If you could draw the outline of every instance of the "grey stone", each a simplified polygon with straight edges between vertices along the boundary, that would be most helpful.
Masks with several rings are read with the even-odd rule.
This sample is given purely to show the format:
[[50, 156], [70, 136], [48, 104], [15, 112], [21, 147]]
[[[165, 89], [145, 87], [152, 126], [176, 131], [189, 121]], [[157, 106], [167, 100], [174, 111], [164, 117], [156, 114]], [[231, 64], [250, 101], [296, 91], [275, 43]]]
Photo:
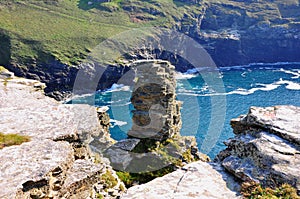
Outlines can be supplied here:
[[[56, 142], [49, 140], [44, 140], [40, 141], [34, 141], [22, 144], [21, 146], [12, 146], [0, 150], [0, 166], [1, 170], [0, 175], [0, 198], [29, 198], [29, 195], [34, 193], [41, 185], [46, 190], [40, 189], [43, 195], [48, 195], [54, 185], [53, 183], [64, 175], [67, 168], [71, 166], [74, 160], [74, 156], [72, 148], [70, 144], [66, 142]], [[55, 170], [59, 170], [62, 172], [55, 175]]]
[[132, 151], [140, 141], [140, 139], [123, 139], [125, 140], [121, 140], [117, 142], [114, 146], [127, 151]]
[[232, 120], [231, 123], [233, 129], [236, 136], [227, 142], [226, 141], [227, 148], [219, 154], [217, 158], [228, 171], [243, 181], [254, 181], [259, 182], [266, 186], [274, 187], [281, 184], [286, 183], [290, 184], [295, 187], [300, 194], [300, 175], [299, 171], [300, 165], [300, 149], [299, 145], [300, 131], [300, 108], [293, 106], [276, 106], [274, 107], [261, 108], [259, 107], [251, 107], [248, 114]]
[[[60, 197], [67, 198], [71, 196], [77, 198], [85, 198], [89, 197], [91, 192], [92, 192], [93, 186], [90, 185], [92, 185], [99, 181], [99, 175], [105, 171], [105, 165], [103, 164], [96, 164], [90, 160], [76, 160], [73, 164], [71, 168], [67, 171], [65, 180], [60, 192]], [[85, 194], [88, 193], [88, 195]]]
[[132, 66], [132, 67], [136, 69], [136, 81], [134, 86], [134, 90], [132, 94], [131, 101], [135, 109], [133, 112], [133, 124], [132, 128], [128, 133], [128, 135], [136, 138], [146, 138], [161, 141], [175, 136], [180, 134], [181, 123], [180, 114], [180, 110], [181, 102], [176, 100], [175, 90], [176, 84], [174, 68], [169, 62], [156, 60], [151, 62], [147, 61], [143, 62], [139, 62]]
[[97, 193], [100, 193], [108, 198], [117, 198], [121, 191], [119, 187], [121, 183], [117, 176], [117, 185], [113, 187], [116, 191], [111, 195], [103, 188], [96, 189], [102, 182], [100, 176], [104, 173], [108, 172], [115, 176], [115, 173], [109, 165], [109, 161], [105, 158], [103, 158], [101, 152], [107, 149], [115, 141], [110, 136], [108, 131], [109, 125], [109, 118], [106, 112], [106, 108], [97, 108], [86, 105], [82, 105], [62, 104], [44, 95], [43, 91], [44, 85], [38, 81], [19, 78], [0, 79], [0, 132], [5, 134], [12, 133], [29, 136], [31, 141], [17, 146], [6, 147], [0, 150], [0, 198], [8, 199], [15, 198], [97, 198]]
[[155, 198], [166, 199], [178, 198], [193, 199], [191, 198], [197, 199], [201, 198], [206, 199], [214, 199], [218, 198], [222, 199], [227, 198], [240, 198], [236, 193], [228, 189], [225, 182], [220, 174], [210, 165], [203, 162], [199, 161], [192, 163], [188, 164], [181, 169], [176, 170], [176, 171], [159, 178], [157, 178], [145, 184], [141, 185], [134, 186], [128, 189], [126, 194], [125, 194], [120, 198], [125, 199], [138, 199], [142, 198], [149, 199], [157, 199]]

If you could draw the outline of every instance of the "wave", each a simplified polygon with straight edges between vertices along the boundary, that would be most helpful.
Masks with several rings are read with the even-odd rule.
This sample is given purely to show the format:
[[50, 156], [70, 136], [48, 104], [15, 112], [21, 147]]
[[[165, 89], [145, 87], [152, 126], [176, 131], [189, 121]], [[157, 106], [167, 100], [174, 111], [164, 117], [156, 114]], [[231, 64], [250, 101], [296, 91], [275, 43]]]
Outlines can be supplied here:
[[295, 75], [294, 76], [290, 78], [294, 79], [298, 79], [300, 76], [300, 70], [299, 69], [296, 71], [292, 70], [288, 70], [281, 68], [278, 70], [275, 71], [283, 72], [287, 74]]
[[111, 86], [112, 87], [103, 91], [106, 92], [110, 92], [125, 91], [130, 91], [130, 86], [126, 86], [123, 84], [114, 84]]
[[300, 84], [298, 83], [297, 83], [290, 81], [280, 79], [277, 83], [276, 81], [276, 84], [281, 85], [286, 85], [286, 89], [293, 90], [300, 90]]
[[110, 107], [122, 107], [130, 105], [131, 104], [130, 100], [128, 103], [128, 101], [125, 103], [118, 103], [118, 104], [112, 101], [110, 101]]
[[296, 65], [300, 65], [300, 62], [278, 62], [274, 63], [253, 63], [246, 65], [229, 66], [223, 67], [219, 67], [220, 70], [222, 71], [222, 70], [226, 71], [233, 70], [245, 70], [251, 68], [256, 68], [265, 70], [269, 70], [278, 69], [278, 66], [287, 66]]
[[232, 95], [236, 94], [239, 95], [249, 95], [254, 93], [257, 91], [269, 91], [274, 90], [283, 85], [285, 85], [285, 88], [291, 90], [300, 90], [300, 83], [296, 83], [291, 81], [285, 80], [280, 79], [280, 80], [270, 84], [258, 84], [260, 83], [254, 84], [259, 87], [255, 87], [250, 89], [238, 88], [235, 90], [225, 93], [218, 93], [214, 92], [206, 93], [198, 93], [204, 91], [208, 89], [205, 87], [204, 87], [198, 91], [193, 90], [189, 90], [185, 89], [182, 88], [178, 90], [178, 95], [197, 96], [195, 97], [202, 96], [213, 96]]
[[252, 94], [257, 91], [269, 91], [277, 89], [280, 85], [274, 84], [257, 84], [255, 85], [262, 86], [264, 87], [258, 87], [249, 89], [249, 90], [241, 88], [239, 88], [236, 90], [232, 91], [226, 94], [230, 95], [233, 94], [248, 95]]
[[112, 124], [111, 128], [113, 128], [117, 126], [124, 126], [128, 124], [127, 122], [123, 121], [116, 120], [114, 119], [110, 119], [110, 123]]
[[196, 74], [183, 73], [177, 72], [175, 76], [175, 78], [179, 80], [182, 79], [189, 79], [199, 76]]
[[200, 72], [218, 72], [234, 70], [248, 70], [252, 69], [269, 70], [274, 70], [278, 69], [278, 66], [285, 67], [283, 66], [300, 65], [300, 62], [277, 62], [275, 63], [253, 63], [245, 65], [228, 66], [218, 67], [203, 67], [188, 69], [186, 72], [182, 73], [178, 72], [176, 75], [176, 79], [190, 79], [197, 76], [198, 75], [202, 73]]

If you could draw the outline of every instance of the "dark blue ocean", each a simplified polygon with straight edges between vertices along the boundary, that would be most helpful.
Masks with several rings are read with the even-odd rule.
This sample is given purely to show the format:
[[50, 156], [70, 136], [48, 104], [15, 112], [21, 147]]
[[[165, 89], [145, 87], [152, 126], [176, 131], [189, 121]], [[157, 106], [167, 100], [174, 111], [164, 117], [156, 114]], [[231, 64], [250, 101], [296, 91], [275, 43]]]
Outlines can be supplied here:
[[[259, 106], [264, 107], [278, 105], [293, 105], [300, 106], [300, 63], [278, 63], [274, 64], [252, 64], [245, 66], [225, 67], [212, 70], [208, 69], [198, 69], [190, 70], [183, 74], [177, 73], [177, 99], [183, 102], [181, 113], [183, 122], [181, 132], [182, 135], [191, 135], [196, 137], [199, 149], [213, 158], [226, 146], [222, 142], [234, 136], [230, 124], [230, 120], [246, 113], [251, 106]], [[97, 106], [108, 106], [112, 125], [110, 131], [113, 138], [117, 140], [126, 138], [126, 133], [131, 127], [131, 111], [133, 107], [130, 103], [131, 90], [130, 86], [114, 84], [112, 88], [102, 92], [98, 92], [94, 95], [79, 97], [72, 100], [73, 103], [84, 103], [91, 104], [92, 101]]]

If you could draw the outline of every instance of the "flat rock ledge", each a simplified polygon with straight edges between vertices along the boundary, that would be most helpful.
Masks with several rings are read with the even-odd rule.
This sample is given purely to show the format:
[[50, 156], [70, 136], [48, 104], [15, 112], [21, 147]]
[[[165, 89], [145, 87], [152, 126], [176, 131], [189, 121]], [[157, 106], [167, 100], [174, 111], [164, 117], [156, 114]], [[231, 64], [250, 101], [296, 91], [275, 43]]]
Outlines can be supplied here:
[[[0, 132], [5, 134], [12, 133], [29, 136], [30, 141], [17, 146], [6, 147], [0, 150], [0, 199], [28, 198], [116, 198], [125, 190], [124, 185], [118, 178], [113, 170], [109, 165], [109, 161], [99, 155], [95, 155], [94, 148], [98, 152], [103, 151], [113, 143], [108, 131], [109, 125], [109, 118], [105, 112], [105, 109], [99, 109], [86, 105], [72, 105], [62, 104], [44, 95], [43, 90], [45, 85], [37, 81], [24, 79], [15, 77], [8, 71], [1, 71], [0, 78]], [[115, 182], [105, 182], [105, 178]]]
[[243, 181], [253, 181], [261, 183], [265, 186], [275, 187], [284, 183], [290, 184], [296, 188], [299, 195], [300, 191], [300, 135], [300, 107], [290, 106], [276, 106], [263, 108], [259, 107], [251, 107], [247, 115], [243, 115], [238, 118], [231, 121], [232, 127], [236, 136], [226, 143], [227, 148], [218, 155], [217, 159], [225, 169]]
[[145, 184], [135, 186], [128, 189], [126, 194], [125, 194], [120, 198], [125, 199], [138, 199], [142, 198], [149, 199], [182, 199], [180, 198], [189, 199], [208, 199], [241, 198], [241, 196], [237, 196], [236, 192], [234, 192], [227, 188], [226, 182], [224, 180], [221, 174], [215, 170], [212, 166], [207, 163], [201, 161], [197, 161], [189, 164], [184, 167], [162, 177], [153, 180]]

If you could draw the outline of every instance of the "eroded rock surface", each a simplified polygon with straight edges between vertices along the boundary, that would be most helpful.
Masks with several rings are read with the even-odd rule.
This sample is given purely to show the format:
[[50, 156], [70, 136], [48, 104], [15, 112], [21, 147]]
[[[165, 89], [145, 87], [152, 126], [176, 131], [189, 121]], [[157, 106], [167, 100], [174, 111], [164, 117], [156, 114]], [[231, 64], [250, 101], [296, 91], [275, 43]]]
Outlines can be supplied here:
[[227, 148], [218, 155], [217, 159], [222, 163], [224, 168], [243, 181], [254, 181], [259, 182], [266, 186], [274, 187], [283, 183], [288, 183], [297, 188], [299, 194], [300, 190], [300, 174], [299, 170], [300, 166], [300, 149], [299, 145], [300, 135], [300, 108], [293, 106], [277, 106], [273, 107], [262, 108], [258, 107], [251, 107], [248, 114], [232, 120], [231, 123], [233, 129], [236, 136], [228, 142], [226, 143]]
[[[133, 124], [128, 133], [128, 139], [120, 141], [107, 150], [106, 154], [110, 159], [114, 168], [118, 170], [134, 173], [153, 171], [161, 169], [167, 166], [172, 165], [175, 159], [187, 162], [197, 159], [205, 159], [198, 151], [195, 137], [184, 136], [180, 136], [180, 131], [182, 123], [180, 114], [181, 102], [176, 100], [176, 90], [175, 67], [166, 61], [160, 60], [142, 60], [134, 63], [132, 67], [136, 72], [134, 88], [132, 93], [131, 100], [134, 107], [133, 114]], [[172, 158], [173, 162], [169, 160]]]
[[162, 177], [153, 180], [145, 184], [132, 187], [128, 189], [126, 194], [120, 198], [125, 199], [138, 199], [142, 198], [149, 199], [154, 199], [158, 198], [163, 199], [178, 199], [182, 198], [189, 199], [213, 199], [220, 198], [218, 199], [231, 198], [239, 198], [236, 193], [228, 189], [225, 182], [220, 174], [210, 165], [201, 161], [191, 163], [176, 171]]
[[181, 117], [180, 112], [181, 102], [177, 101], [175, 91], [176, 87], [175, 72], [175, 67], [168, 62], [162, 61], [139, 63], [133, 66], [136, 70], [136, 81], [134, 86], [134, 90], [131, 97], [131, 101], [134, 107], [133, 116], [133, 124], [132, 128], [128, 133], [129, 136], [140, 138], [154, 139], [155, 140], [161, 141], [179, 134], [181, 126]]
[[[5, 134], [12, 133], [29, 136], [31, 141], [17, 146], [6, 147], [0, 151], [0, 198], [7, 199], [16, 198], [98, 198], [102, 196], [109, 198], [116, 198], [122, 192], [120, 189], [121, 183], [112, 169], [109, 165], [109, 161], [99, 155], [95, 155], [94, 151], [101, 152], [110, 146], [113, 142], [109, 135], [108, 131], [109, 123], [105, 108], [99, 109], [86, 105], [71, 105], [61, 104], [52, 99], [45, 96], [42, 91], [44, 85], [37, 81], [18, 78], [12, 76], [2, 75], [0, 79], [0, 132]], [[104, 179], [108, 179], [115, 182], [105, 187]]]

